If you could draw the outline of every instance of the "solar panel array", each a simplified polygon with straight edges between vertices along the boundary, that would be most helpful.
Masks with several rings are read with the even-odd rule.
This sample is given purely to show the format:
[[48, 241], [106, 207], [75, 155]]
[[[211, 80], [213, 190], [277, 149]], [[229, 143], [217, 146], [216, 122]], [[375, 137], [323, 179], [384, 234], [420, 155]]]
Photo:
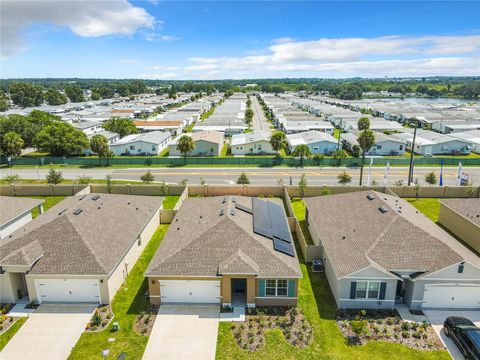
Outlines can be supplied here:
[[273, 246], [275, 250], [293, 257], [295, 256], [291, 235], [287, 220], [282, 206], [270, 201], [265, 201], [257, 198], [253, 198], [253, 232], [273, 240]]

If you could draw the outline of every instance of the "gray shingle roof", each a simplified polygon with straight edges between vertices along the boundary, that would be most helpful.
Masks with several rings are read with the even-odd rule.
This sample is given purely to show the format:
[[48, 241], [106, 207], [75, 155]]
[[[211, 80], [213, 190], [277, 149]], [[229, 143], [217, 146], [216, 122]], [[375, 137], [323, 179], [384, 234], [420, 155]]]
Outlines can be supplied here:
[[31, 210], [45, 201], [45, 200], [28, 198], [18, 197], [0, 196], [0, 225], [3, 225], [11, 221], [17, 217]]
[[[470, 221], [480, 226], [480, 198], [472, 198], [468, 199], [444, 199], [440, 201], [444, 205], [458, 213]], [[479, 236], [480, 239], [480, 233]]]
[[[308, 209], [310, 224], [314, 224], [334, 271], [339, 278], [353, 273], [373, 264], [377, 264], [389, 271], [419, 271], [430, 273], [465, 260], [480, 267], [480, 259], [451, 236], [408, 203], [400, 198], [372, 191], [362, 191], [321, 197], [306, 198], [305, 202]], [[373, 201], [367, 198], [368, 193], [374, 196]], [[379, 207], [386, 209], [384, 213], [380, 211]]]
[[[136, 196], [105, 194], [98, 194], [100, 196], [95, 202], [92, 198], [97, 194], [90, 194], [85, 196], [68, 197], [45, 213], [4, 239], [0, 243], [0, 265], [26, 265], [27, 260], [39, 254], [38, 245], [42, 250], [42, 255], [29, 271], [32, 274], [109, 275], [136, 240], [138, 235], [162, 204], [163, 197]], [[73, 214], [77, 208], [84, 210], [77, 215]], [[38, 243], [37, 247], [32, 247], [34, 243]]]
[[[273, 243], [271, 239], [253, 233], [253, 215], [237, 209], [232, 197], [227, 197], [224, 204], [223, 197], [193, 198], [185, 200], [176, 215], [159, 248], [146, 271], [146, 276], [217, 276], [222, 273], [256, 273], [258, 277], [285, 277], [300, 278], [301, 274], [297, 256], [292, 257], [273, 250]], [[236, 197], [236, 203], [252, 208], [252, 197]], [[223, 215], [219, 215], [221, 210], [225, 210]]]

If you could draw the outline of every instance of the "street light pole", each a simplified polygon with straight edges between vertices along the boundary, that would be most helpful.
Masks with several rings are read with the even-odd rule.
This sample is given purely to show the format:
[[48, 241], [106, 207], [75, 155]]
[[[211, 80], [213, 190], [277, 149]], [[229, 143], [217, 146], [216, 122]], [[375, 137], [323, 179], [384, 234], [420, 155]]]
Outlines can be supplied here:
[[418, 125], [418, 122], [415, 118], [415, 123], [413, 139], [411, 149], [410, 161], [409, 166], [408, 181], [407, 185], [410, 186], [413, 180], [413, 171], [414, 153], [415, 145], [417, 129]]

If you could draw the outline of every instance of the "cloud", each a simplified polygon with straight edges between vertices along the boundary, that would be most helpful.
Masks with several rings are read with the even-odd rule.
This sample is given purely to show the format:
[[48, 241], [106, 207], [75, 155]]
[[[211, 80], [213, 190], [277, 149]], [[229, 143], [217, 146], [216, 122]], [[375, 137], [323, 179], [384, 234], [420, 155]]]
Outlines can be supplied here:
[[181, 69], [180, 67], [176, 66], [170, 66], [157, 65], [150, 67], [154, 70], [159, 71], [173, 71]]
[[178, 37], [170, 35], [159, 34], [154, 32], [145, 32], [143, 35], [145, 40], [153, 42], [156, 41], [160, 41], [169, 42], [174, 41], [179, 39]]
[[138, 59], [134, 58], [129, 59], [127, 58], [125, 59], [120, 59], [120, 62], [128, 64], [133, 64], [138, 62]]
[[33, 24], [49, 24], [70, 29], [75, 34], [82, 37], [95, 37], [109, 35], [124, 35], [131, 36], [138, 30], [144, 28], [154, 29], [157, 23], [154, 17], [147, 13], [145, 9], [134, 6], [125, 0], [110, 0], [106, 1], [86, 0], [70, 0], [66, 1], [44, 0], [2, 0], [2, 9], [0, 17], [1, 23], [1, 55], [5, 58], [24, 50], [28, 47], [24, 40], [23, 31]]
[[174, 79], [178, 78], [178, 74], [177, 73], [169, 72], [165, 72], [167, 73], [149, 74], [143, 74], [142, 73], [141, 78], [146, 79], [156, 79], [163, 80]]

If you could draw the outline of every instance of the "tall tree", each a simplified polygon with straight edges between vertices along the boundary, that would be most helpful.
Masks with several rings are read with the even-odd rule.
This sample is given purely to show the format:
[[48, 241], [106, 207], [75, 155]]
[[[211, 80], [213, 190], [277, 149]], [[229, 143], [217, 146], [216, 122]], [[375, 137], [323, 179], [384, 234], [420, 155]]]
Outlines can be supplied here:
[[271, 135], [270, 141], [271, 147], [272, 145], [273, 150], [277, 152], [277, 155], [279, 155], [281, 150], [286, 148], [287, 146], [287, 142], [285, 133], [282, 131], [276, 131], [275, 133]]
[[85, 100], [82, 88], [79, 85], [75, 84], [68, 84], [65, 88], [65, 92], [67, 96], [71, 102], [81, 102], [85, 101]]
[[312, 154], [310, 148], [305, 144], [299, 144], [294, 150], [292, 154], [295, 157], [299, 157], [300, 159], [300, 167], [303, 167], [304, 160], [305, 158], [309, 158]]
[[306, 174], [302, 174], [299, 180], [298, 184], [300, 197], [303, 199], [305, 195], [306, 190], [308, 186], [307, 177], [306, 179]]
[[362, 151], [362, 158], [361, 163], [360, 176], [359, 185], [362, 185], [363, 173], [364, 164], [365, 156], [366, 152], [375, 144], [375, 138], [374, 134], [371, 130], [367, 129], [363, 131], [362, 131], [357, 139], [357, 140]]
[[49, 88], [46, 92], [45, 94], [45, 98], [47, 102], [48, 105], [61, 105], [67, 103], [67, 97], [63, 94], [61, 93], [57, 90], [53, 88]]
[[109, 158], [110, 158], [114, 155], [113, 154], [109, 147], [108, 140], [105, 136], [99, 134], [95, 134], [90, 140], [90, 147], [93, 152], [97, 154], [101, 162], [102, 158], [107, 160], [107, 165], [110, 165], [108, 164]]
[[359, 132], [360, 131], [366, 130], [370, 128], [370, 121], [368, 117], [362, 117], [358, 120], [357, 124]]
[[14, 83], [9, 86], [10, 97], [13, 103], [23, 108], [37, 106], [41, 105], [44, 99], [43, 96], [43, 92], [41, 87], [30, 83], [25, 83], [17, 82], [19, 83]]
[[49, 152], [53, 156], [62, 156], [76, 154], [80, 153], [81, 151], [89, 146], [89, 141], [85, 134], [80, 130], [76, 129], [70, 124], [62, 122], [57, 122], [46, 126], [38, 132], [33, 141], [34, 145], [41, 151]]
[[254, 116], [253, 110], [251, 108], [247, 108], [245, 112], [245, 121], [249, 129], [250, 129], [253, 119], [253, 114]]
[[112, 132], [117, 133], [122, 137], [132, 134], [138, 133], [138, 130], [133, 120], [128, 118], [113, 117], [103, 123], [103, 127], [104, 129]]
[[10, 107], [10, 100], [7, 94], [3, 92], [0, 92], [0, 112], [3, 112], [9, 109]]
[[190, 136], [186, 135], [182, 135], [179, 139], [177, 144], [177, 148], [184, 157], [184, 162], [186, 163], [187, 156], [194, 148], [194, 144], [193, 140]]
[[0, 150], [2, 154], [8, 157], [13, 156], [20, 156], [23, 146], [24, 148], [24, 143], [22, 139], [18, 133], [14, 132], [8, 132], [2, 136], [1, 135], [0, 142]]

